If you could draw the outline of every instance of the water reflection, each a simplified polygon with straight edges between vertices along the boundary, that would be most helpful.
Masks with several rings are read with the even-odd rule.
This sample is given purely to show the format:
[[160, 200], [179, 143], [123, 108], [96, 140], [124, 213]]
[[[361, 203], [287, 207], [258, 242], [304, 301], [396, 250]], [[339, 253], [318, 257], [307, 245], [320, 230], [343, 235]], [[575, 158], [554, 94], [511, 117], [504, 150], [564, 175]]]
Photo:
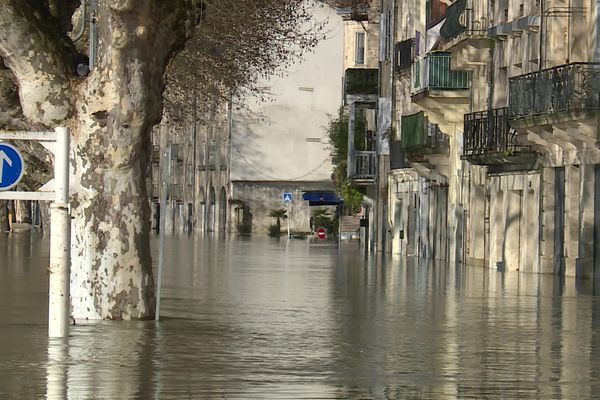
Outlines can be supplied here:
[[0, 398], [179, 398], [274, 399], [299, 398], [350, 399], [459, 398], [591, 398], [597, 393], [600, 343], [600, 312], [593, 282], [557, 281], [551, 277], [491, 271], [412, 259], [363, 259], [356, 244], [338, 245], [333, 242], [254, 240], [196, 240], [185, 238], [168, 241], [162, 319], [158, 322], [78, 322], [67, 340], [47, 340], [47, 242], [33, 235], [0, 236]]

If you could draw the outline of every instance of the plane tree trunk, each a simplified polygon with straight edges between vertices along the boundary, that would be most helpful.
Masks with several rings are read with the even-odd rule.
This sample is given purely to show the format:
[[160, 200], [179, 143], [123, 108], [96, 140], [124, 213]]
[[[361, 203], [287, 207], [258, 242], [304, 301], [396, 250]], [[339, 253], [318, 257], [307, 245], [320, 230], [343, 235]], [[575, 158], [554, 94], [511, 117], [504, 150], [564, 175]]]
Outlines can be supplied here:
[[23, 115], [31, 124], [51, 128], [61, 125], [70, 127], [72, 139], [71, 155], [72, 165], [71, 211], [73, 218], [71, 288], [73, 315], [76, 319], [146, 319], [154, 316], [154, 283], [149, 245], [149, 214], [145, 178], [149, 157], [149, 137], [152, 126], [160, 119], [166, 66], [176, 50], [185, 42], [195, 10], [191, 1], [177, 0], [108, 0], [100, 2], [96, 15], [98, 32], [98, 56], [95, 67], [86, 77], [76, 75], [76, 69], [82, 58], [60, 29], [58, 20], [43, 12], [42, 6], [19, 0], [0, 0], [0, 54], [16, 78]]

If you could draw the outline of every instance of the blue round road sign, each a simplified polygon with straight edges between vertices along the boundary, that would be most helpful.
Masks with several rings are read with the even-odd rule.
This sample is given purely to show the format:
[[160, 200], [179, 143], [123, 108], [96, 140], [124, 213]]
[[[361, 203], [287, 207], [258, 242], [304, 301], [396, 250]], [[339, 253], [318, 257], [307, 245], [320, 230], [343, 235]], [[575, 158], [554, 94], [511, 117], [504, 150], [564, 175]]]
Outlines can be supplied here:
[[15, 186], [22, 178], [24, 171], [24, 163], [23, 158], [19, 151], [12, 145], [5, 143], [0, 143], [0, 191], [4, 191], [9, 190]]

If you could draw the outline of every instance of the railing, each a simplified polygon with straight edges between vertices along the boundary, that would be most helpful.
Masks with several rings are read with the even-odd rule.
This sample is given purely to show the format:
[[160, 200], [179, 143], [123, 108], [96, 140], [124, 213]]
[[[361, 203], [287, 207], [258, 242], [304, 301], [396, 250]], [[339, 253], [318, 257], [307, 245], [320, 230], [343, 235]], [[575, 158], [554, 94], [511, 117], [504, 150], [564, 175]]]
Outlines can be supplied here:
[[596, 110], [600, 108], [600, 63], [573, 63], [515, 77], [509, 79], [509, 118], [514, 119], [530, 116], [578, 110]]
[[448, 41], [462, 34], [469, 36], [487, 36], [489, 25], [489, 21], [487, 17], [487, 0], [457, 0], [449, 6], [446, 12], [446, 20], [440, 30], [440, 36], [443, 41]]
[[471, 71], [463, 70], [451, 70], [451, 53], [445, 53], [437, 52], [435, 53], [428, 53], [425, 57], [415, 60], [412, 66], [412, 93], [414, 94], [426, 90], [463, 90], [470, 88], [472, 74]]
[[375, 151], [355, 151], [355, 171], [353, 179], [374, 179], [376, 174], [377, 160]]
[[517, 134], [515, 130], [511, 128], [508, 122], [508, 108], [501, 108], [465, 114], [464, 119], [463, 148], [463, 156], [467, 158], [471, 157], [496, 155], [505, 156], [514, 155], [518, 153], [529, 152], [533, 151], [531, 147], [519, 144], [517, 141]]

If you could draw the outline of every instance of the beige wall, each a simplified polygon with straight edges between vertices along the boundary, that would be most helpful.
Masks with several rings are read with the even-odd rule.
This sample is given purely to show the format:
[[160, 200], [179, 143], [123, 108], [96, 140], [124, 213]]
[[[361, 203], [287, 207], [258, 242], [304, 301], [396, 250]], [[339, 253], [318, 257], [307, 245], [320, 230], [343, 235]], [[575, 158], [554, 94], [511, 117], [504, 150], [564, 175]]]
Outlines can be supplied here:
[[285, 181], [290, 180], [329, 180], [332, 170], [325, 129], [329, 120], [329, 115], [336, 115], [341, 104], [343, 67], [342, 53], [343, 49], [343, 22], [333, 9], [326, 7], [315, 7], [315, 18], [320, 21], [327, 20], [327, 39], [319, 43], [314, 52], [305, 56], [304, 60], [293, 65], [286, 70], [283, 77], [276, 77], [264, 83], [265, 90], [271, 93], [271, 101], [261, 102], [254, 98], [245, 99], [251, 111], [241, 110], [234, 111], [232, 133], [232, 150], [231, 180]]

